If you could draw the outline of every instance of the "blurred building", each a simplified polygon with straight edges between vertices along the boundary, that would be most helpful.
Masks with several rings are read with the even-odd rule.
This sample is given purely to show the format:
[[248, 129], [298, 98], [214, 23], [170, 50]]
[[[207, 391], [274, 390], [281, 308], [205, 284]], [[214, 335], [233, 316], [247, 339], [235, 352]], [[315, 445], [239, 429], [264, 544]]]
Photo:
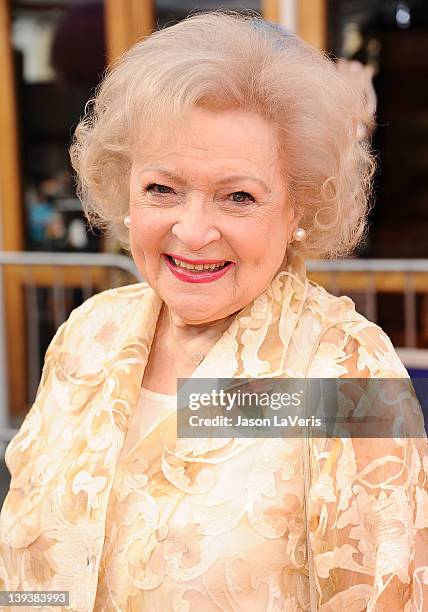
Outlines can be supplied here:
[[372, 64], [375, 70], [374, 84], [378, 98], [377, 117], [378, 126], [374, 134], [373, 146], [378, 155], [379, 167], [375, 183], [376, 193], [376, 204], [372, 214], [369, 240], [362, 255], [370, 257], [428, 258], [428, 154], [428, 2], [424, 0], [410, 0], [406, 2], [397, 2], [381, 0], [331, 0], [328, 4], [328, 37], [327, 48], [337, 56], [356, 59], [365, 64]]

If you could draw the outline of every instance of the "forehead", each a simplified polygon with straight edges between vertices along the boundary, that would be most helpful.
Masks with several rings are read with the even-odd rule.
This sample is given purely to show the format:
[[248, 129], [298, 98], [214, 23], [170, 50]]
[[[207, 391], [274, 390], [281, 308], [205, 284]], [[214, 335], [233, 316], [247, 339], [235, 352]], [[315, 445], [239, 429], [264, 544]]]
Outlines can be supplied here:
[[159, 121], [149, 130], [141, 128], [138, 134], [133, 160], [140, 165], [173, 163], [183, 166], [191, 164], [196, 171], [195, 164], [202, 168], [202, 165], [231, 164], [236, 169], [270, 169], [278, 165], [278, 141], [274, 126], [257, 114], [239, 109], [220, 111], [211, 111], [198, 107], [194, 107], [184, 115], [180, 121], [163, 123]]

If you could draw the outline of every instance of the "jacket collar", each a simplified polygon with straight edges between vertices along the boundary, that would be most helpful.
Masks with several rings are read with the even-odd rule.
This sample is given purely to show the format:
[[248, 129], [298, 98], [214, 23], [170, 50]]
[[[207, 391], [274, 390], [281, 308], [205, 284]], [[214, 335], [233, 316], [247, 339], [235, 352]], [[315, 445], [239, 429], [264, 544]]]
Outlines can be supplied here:
[[[275, 276], [265, 291], [253, 301], [236, 314], [231, 323], [191, 377], [200, 378], [265, 377], [284, 375], [285, 358], [288, 347], [306, 300], [308, 289], [304, 259], [289, 250], [285, 266]], [[128, 407], [137, 405], [142, 380], [163, 302], [156, 292], [145, 283], [126, 288], [125, 295], [132, 300], [119, 322], [119, 336], [116, 340], [112, 368], [109, 375], [115, 381], [110, 386], [114, 395], [109, 400], [115, 407], [115, 422], [123, 432], [130, 416]], [[123, 336], [121, 330], [126, 330]]]

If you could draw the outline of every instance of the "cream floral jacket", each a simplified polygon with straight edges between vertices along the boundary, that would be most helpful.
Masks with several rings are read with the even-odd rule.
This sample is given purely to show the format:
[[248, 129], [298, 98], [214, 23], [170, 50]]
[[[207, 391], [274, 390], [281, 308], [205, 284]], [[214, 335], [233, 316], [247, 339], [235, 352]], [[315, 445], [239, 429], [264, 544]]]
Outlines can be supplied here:
[[[48, 349], [37, 396], [20, 429], [7, 447], [6, 462], [12, 480], [0, 517], [0, 590], [64, 590], [70, 592], [70, 611], [111, 610], [181, 611], [219, 610], [321, 610], [325, 612], [370, 610], [421, 611], [428, 609], [428, 456], [426, 438], [312, 439], [309, 444], [310, 485], [303, 479], [305, 455], [302, 441], [295, 439], [181, 439], [170, 433], [148, 439], [139, 451], [140, 462], [117, 469], [118, 459], [136, 402], [162, 302], [147, 284], [141, 283], [102, 292], [85, 301], [58, 330]], [[233, 322], [195, 372], [196, 377], [297, 377], [404, 378], [408, 376], [384, 331], [357, 313], [350, 298], [333, 296], [307, 279], [303, 262], [291, 253], [286, 268], [277, 274], [266, 291], [236, 315]], [[180, 524], [164, 509], [172, 498], [182, 504], [187, 520]], [[409, 415], [422, 429], [420, 409], [414, 407]], [[395, 399], [387, 410], [398, 409]]]

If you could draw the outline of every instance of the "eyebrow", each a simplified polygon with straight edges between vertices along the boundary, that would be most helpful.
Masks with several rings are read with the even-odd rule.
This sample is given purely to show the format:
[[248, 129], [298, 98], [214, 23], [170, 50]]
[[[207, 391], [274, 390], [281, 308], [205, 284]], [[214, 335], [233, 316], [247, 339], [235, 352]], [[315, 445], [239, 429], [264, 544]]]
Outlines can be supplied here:
[[[141, 174], [146, 172], [152, 170], [156, 171], [160, 173], [182, 185], [186, 185], [186, 181], [181, 177], [173, 172], [162, 166], [156, 165], [147, 165], [142, 169]], [[246, 180], [250, 180], [256, 182], [263, 188], [268, 192], [270, 192], [270, 190], [264, 181], [263, 181], [257, 177], [246, 175], [233, 175], [217, 181], [217, 185], [222, 185], [233, 182]]]

